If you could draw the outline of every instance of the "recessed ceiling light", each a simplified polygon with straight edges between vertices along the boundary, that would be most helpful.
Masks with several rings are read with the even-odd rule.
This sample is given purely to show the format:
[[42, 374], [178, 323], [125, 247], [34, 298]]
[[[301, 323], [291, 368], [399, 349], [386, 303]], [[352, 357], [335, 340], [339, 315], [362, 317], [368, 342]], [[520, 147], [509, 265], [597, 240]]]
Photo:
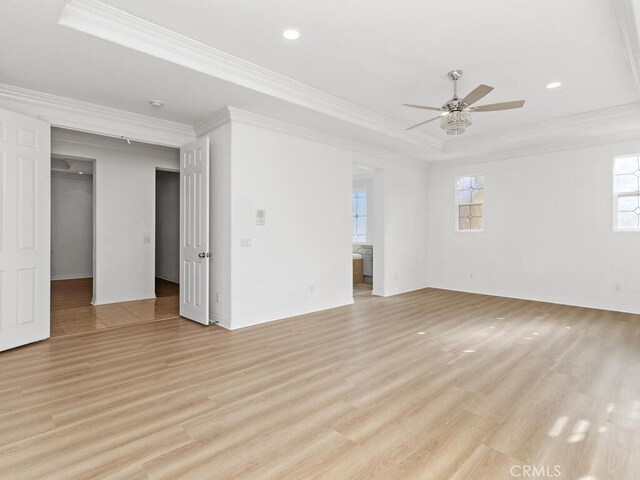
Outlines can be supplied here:
[[300, 36], [300, 35], [299, 31], [292, 29], [288, 29], [282, 32], [282, 34], [285, 39], [292, 40], [297, 40]]
[[81, 171], [77, 172], [81, 175], [83, 175], [83, 172]]
[[561, 82], [557, 81], [556, 82], [552, 82], [546, 85], [546, 88], [549, 89], [554, 89], [559, 87], [563, 84]]
[[149, 102], [152, 106], [156, 108], [160, 108], [163, 106], [163, 102], [159, 100], [149, 100]]

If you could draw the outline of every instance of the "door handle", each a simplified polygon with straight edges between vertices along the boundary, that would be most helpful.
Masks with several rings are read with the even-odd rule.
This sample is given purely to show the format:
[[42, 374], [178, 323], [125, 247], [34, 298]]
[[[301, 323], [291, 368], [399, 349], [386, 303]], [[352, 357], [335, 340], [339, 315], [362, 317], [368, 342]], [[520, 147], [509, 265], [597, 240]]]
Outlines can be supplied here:
[[207, 252], [208, 253], [203, 252], [198, 254], [199, 258], [209, 258], [213, 255], [211, 253]]

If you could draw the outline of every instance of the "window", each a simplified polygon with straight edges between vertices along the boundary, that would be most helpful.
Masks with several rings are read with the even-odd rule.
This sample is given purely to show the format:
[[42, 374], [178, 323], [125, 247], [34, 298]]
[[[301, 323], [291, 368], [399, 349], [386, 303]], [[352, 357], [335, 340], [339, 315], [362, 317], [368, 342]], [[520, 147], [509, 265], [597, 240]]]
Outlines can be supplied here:
[[352, 198], [352, 241], [355, 243], [361, 243], [366, 242], [367, 234], [367, 190], [361, 189], [359, 190], [354, 190]]
[[633, 156], [617, 157], [614, 160], [614, 197], [615, 219], [614, 223], [616, 230], [627, 231], [640, 231], [640, 158], [637, 154]]
[[457, 221], [457, 231], [481, 231], [483, 228], [483, 212], [484, 190], [484, 177], [481, 175], [473, 176], [457, 177], [456, 183]]

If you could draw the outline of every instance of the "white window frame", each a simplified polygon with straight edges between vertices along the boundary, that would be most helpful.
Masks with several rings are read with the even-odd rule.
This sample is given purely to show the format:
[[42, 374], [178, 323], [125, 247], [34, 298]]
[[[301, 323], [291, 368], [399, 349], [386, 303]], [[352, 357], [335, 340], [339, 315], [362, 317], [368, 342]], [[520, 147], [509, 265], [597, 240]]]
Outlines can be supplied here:
[[617, 233], [640, 233], [640, 228], [618, 228], [618, 198], [622, 196], [640, 195], [640, 191], [632, 192], [616, 192], [616, 172], [615, 168], [617, 159], [628, 157], [640, 157], [640, 153], [630, 153], [628, 154], [614, 156], [611, 165], [611, 169], [612, 173], [611, 177], [612, 193], [612, 221], [613, 231]]
[[[468, 174], [456, 175], [454, 178], [454, 191], [455, 199], [454, 197], [455, 209], [455, 231], [461, 233], [481, 233], [484, 231], [485, 221], [485, 202], [478, 203], [478, 202], [466, 204], [463, 205], [482, 205], [482, 228], [478, 229], [459, 229], [459, 209], [460, 205], [458, 199], [458, 179], [462, 178], [482, 176], [486, 180], [485, 174], [479, 173], [476, 174]], [[485, 182], [485, 187], [483, 187], [483, 191], [486, 187], [486, 183]]]
[[[358, 187], [352, 189], [352, 201], [353, 199], [353, 195], [357, 192], [365, 192], [365, 196], [366, 214], [364, 215], [365, 219], [366, 231], [365, 237], [366, 237], [364, 241], [353, 241], [353, 231], [352, 234], [352, 244], [367, 244], [369, 237], [369, 189], [365, 187]], [[352, 222], [354, 217], [354, 213], [352, 209]]]

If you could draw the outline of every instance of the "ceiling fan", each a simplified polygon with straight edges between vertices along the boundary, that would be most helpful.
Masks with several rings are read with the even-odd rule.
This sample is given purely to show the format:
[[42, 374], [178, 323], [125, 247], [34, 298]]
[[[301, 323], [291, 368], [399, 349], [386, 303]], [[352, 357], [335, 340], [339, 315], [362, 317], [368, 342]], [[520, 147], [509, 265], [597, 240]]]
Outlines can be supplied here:
[[464, 133], [467, 127], [471, 126], [471, 119], [469, 114], [473, 112], [482, 112], [506, 110], [519, 108], [523, 107], [525, 100], [511, 101], [478, 106], [471, 106], [484, 97], [493, 90], [493, 87], [482, 84], [477, 87], [462, 99], [457, 96], [457, 82], [462, 76], [463, 72], [460, 70], [454, 70], [448, 73], [448, 77], [453, 81], [454, 96], [440, 108], [413, 104], [402, 104], [405, 106], [413, 108], [437, 111], [441, 112], [439, 116], [421, 122], [406, 129], [409, 130], [431, 122], [441, 118], [441, 128], [445, 130], [448, 135], [458, 135]]

